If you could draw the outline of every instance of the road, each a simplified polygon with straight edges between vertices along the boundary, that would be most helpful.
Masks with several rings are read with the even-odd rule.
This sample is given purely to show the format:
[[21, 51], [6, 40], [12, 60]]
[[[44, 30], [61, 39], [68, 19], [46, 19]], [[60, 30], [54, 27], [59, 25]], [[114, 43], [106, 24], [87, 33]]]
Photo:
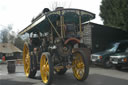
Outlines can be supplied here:
[[[61, 76], [57, 75], [55, 75], [53, 81], [52, 85], [128, 85], [128, 70], [119, 71], [112, 68], [113, 69], [106, 69], [98, 67], [93, 67], [95, 66], [91, 67], [90, 66], [90, 71], [89, 76], [87, 80], [83, 82], [77, 81], [74, 77], [71, 70], [69, 70], [66, 74]], [[38, 72], [35, 79], [26, 78], [24, 74], [23, 67], [24, 66], [16, 66], [16, 73], [12, 74], [8, 74], [7, 71], [7, 66], [5, 65], [0, 65], [0, 85], [43, 85], [43, 84], [41, 80], [40, 74], [39, 70]]]

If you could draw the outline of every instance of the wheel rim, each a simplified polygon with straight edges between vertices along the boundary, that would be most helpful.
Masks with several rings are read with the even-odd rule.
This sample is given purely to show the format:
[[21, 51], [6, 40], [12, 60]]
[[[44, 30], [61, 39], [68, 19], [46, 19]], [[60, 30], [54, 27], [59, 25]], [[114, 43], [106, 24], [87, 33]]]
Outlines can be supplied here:
[[45, 83], [47, 83], [49, 78], [49, 65], [47, 57], [44, 55], [41, 57], [40, 65], [40, 69], [42, 81]]
[[24, 68], [25, 75], [28, 77], [29, 76], [30, 68], [30, 59], [29, 50], [26, 44], [24, 46], [23, 52], [23, 56]]
[[84, 62], [80, 53], [76, 53], [74, 57], [75, 57], [75, 58], [72, 63], [73, 67], [72, 69], [75, 77], [79, 80], [81, 80], [83, 77], [85, 73], [85, 66]]

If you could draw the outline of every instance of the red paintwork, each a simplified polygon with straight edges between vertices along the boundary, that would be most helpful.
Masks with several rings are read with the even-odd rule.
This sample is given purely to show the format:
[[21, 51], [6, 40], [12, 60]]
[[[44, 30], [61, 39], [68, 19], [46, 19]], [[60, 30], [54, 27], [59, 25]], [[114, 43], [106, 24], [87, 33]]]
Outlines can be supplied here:
[[80, 43], [80, 40], [75, 38], [70, 38], [68, 39], [63, 43], [66, 44], [71, 41], [76, 41], [74, 42]]

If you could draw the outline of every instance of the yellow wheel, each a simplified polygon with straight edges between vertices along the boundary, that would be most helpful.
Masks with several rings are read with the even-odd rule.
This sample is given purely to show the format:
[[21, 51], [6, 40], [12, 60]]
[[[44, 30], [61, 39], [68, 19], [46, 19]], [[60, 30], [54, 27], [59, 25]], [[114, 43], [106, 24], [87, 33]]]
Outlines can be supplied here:
[[29, 75], [30, 69], [30, 58], [28, 45], [26, 43], [24, 44], [23, 53], [23, 57], [24, 69], [25, 74], [28, 78]]
[[26, 43], [24, 44], [23, 53], [23, 60], [24, 66], [24, 70], [26, 77], [28, 77], [33, 78], [35, 75], [37, 70], [35, 69], [34, 71], [32, 68], [32, 56], [30, 57], [28, 44]]
[[84, 56], [84, 52], [82, 51], [78, 51], [73, 54], [73, 59], [72, 63], [73, 67], [72, 66], [73, 73], [76, 79], [82, 81], [86, 79], [88, 77], [89, 69], [88, 59], [87, 56]]
[[41, 77], [44, 84], [47, 85], [51, 84], [53, 77], [53, 67], [51, 57], [49, 53], [47, 52], [44, 53], [43, 52], [41, 58], [40, 63], [40, 67]]

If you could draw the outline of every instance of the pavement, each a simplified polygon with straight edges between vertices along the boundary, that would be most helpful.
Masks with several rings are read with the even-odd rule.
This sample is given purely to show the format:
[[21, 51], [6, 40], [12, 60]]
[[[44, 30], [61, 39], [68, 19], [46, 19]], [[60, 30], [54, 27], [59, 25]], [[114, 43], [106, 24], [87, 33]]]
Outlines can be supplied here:
[[[100, 67], [92, 66], [90, 67], [90, 71], [88, 79], [82, 82], [76, 80], [73, 75], [72, 70], [68, 70], [65, 75], [60, 75], [62, 76], [56, 75], [54, 75], [54, 77], [52, 85], [128, 85], [128, 69], [123, 70], [119, 71], [114, 69], [115, 68], [109, 69], [105, 69]], [[0, 85], [43, 85], [42, 80], [41, 82], [40, 72], [38, 71], [35, 78], [34, 79], [28, 78], [26, 78], [24, 72], [23, 65], [17, 65], [16, 68], [16, 73], [12, 74], [8, 74], [7, 69], [7, 65], [0, 65]]]

